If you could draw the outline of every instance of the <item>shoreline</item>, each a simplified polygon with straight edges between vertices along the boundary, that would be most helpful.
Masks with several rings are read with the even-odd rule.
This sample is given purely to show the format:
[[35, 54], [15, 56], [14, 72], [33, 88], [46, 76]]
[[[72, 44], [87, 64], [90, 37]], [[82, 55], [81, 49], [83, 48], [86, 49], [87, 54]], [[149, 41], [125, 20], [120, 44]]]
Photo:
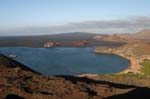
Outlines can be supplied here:
[[[125, 69], [119, 72], [113, 74], [118, 74], [116, 75], [120, 74], [124, 74], [130, 72], [136, 73], [140, 73], [141, 64], [140, 66], [139, 61], [136, 61], [136, 59], [132, 57], [128, 57], [123, 54], [113, 53], [111, 53], [111, 54], [117, 55], [126, 59], [130, 62], [130, 65]], [[100, 74], [90, 74], [86, 73], [88, 74], [83, 74], [77, 75], [75, 76], [82, 77], [96, 77]], [[101, 54], [110, 54], [110, 53], [106, 53], [104, 52], [105, 53], [99, 52], [94, 52], [98, 54], [99, 54], [103, 53]]]
[[123, 54], [114, 53], [114, 54], [122, 57], [130, 61], [130, 65], [129, 65], [127, 69], [126, 67], [126, 69], [121, 71], [115, 74], [122, 74], [130, 72], [136, 73], [140, 73], [141, 64], [140, 66], [138, 59], [136, 59], [133, 57], [128, 57]]
[[98, 51], [95, 51], [95, 53], [100, 54], [100, 53], [111, 54], [117, 55], [126, 59], [130, 62], [130, 65], [128, 66], [129, 67], [117, 73], [114, 74], [122, 74], [130, 72], [136, 73], [140, 73], [141, 65], [139, 63], [141, 59], [137, 59], [131, 56], [129, 57], [121, 53], [115, 52], [111, 52], [111, 53], [103, 51], [105, 52], [103, 52], [99, 51], [101, 52]]
[[[126, 59], [130, 62], [130, 63], [127, 68], [118, 72], [114, 73], [115, 74], [121, 74], [131, 72], [136, 73], [140, 73], [140, 69], [141, 67], [139, 63], [140, 62], [136, 60], [140, 60], [138, 59], [133, 58], [135, 57], [128, 57], [125, 55], [116, 51], [109, 53], [111, 52], [107, 52], [103, 51], [105, 52], [97, 51], [96, 50], [92, 52], [95, 52], [93, 53], [100, 54], [112, 54], [117, 55]], [[88, 74], [82, 74], [76, 75], [74, 76], [79, 76], [80, 77], [85, 76], [94, 77], [99, 75], [101, 74], [92, 74], [86, 73]]]

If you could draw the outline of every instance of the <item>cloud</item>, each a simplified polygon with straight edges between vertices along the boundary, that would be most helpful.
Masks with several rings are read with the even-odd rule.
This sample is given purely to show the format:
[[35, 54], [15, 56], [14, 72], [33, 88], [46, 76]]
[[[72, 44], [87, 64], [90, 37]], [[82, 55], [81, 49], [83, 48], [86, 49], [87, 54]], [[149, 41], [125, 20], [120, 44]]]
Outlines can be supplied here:
[[132, 17], [129, 17], [125, 19], [121, 19], [107, 20], [96, 20], [92, 21], [76, 22], [66, 24], [62, 25], [51, 26], [47, 27], [26, 27], [18, 28], [10, 30], [6, 30], [0, 31], [0, 34], [1, 36], [3, 32], [3, 35], [36, 35], [49, 34], [60, 33], [69, 32], [73, 32], [77, 31], [84, 32], [103, 33], [131, 33], [139, 31], [145, 29], [150, 29], [150, 16], [136, 16]]
[[[77, 23], [73, 23], [71, 24], [77, 28], [84, 29], [94, 29], [92, 30], [97, 29], [101, 31], [99, 32], [107, 32], [105, 33], [111, 32], [110, 30], [112, 30], [113, 33], [114, 32], [118, 33], [125, 32], [129, 32], [129, 33], [141, 30], [141, 29], [145, 29], [150, 28], [150, 17], [146, 17], [143, 16], [139, 17], [130, 17], [126, 19], [118, 20], [120, 19], [114, 20], [107, 20], [93, 21], [89, 21]], [[107, 31], [108, 29], [108, 32]]]

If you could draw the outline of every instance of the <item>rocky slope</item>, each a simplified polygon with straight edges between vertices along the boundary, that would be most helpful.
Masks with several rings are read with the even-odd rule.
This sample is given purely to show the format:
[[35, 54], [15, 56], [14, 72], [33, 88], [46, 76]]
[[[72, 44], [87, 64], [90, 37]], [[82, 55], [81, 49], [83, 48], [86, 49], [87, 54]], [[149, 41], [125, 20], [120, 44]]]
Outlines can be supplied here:
[[146, 29], [141, 31], [140, 31], [136, 33], [131, 33], [133, 34], [129, 33], [115, 34], [104, 36], [95, 36], [94, 40], [95, 39], [98, 41], [102, 41], [117, 42], [133, 42], [146, 41], [150, 41], [150, 29]]
[[[95, 78], [82, 77], [72, 76], [45, 76], [40, 74], [21, 64], [5, 56], [1, 55], [0, 56], [0, 85], [0, 99], [127, 99], [131, 98], [142, 99], [150, 98], [150, 93], [149, 95], [150, 89], [147, 87], [140, 87], [132, 83], [132, 85], [120, 84], [112, 81], [112, 80], [105, 77]], [[126, 81], [124, 80], [120, 80], [124, 82]]]
[[150, 43], [146, 42], [132, 42], [134, 43], [130, 42], [132, 43], [128, 43], [123, 46], [118, 47], [114, 48], [104, 47], [97, 47], [95, 50], [95, 52], [102, 52], [109, 53], [124, 54], [125, 56], [129, 56], [138, 58], [146, 56], [149, 56], [150, 54]]
[[98, 41], [112, 42], [135, 42], [139, 41], [137, 38], [130, 34], [124, 33], [122, 34], [115, 34], [109, 35], [102, 37], [100, 37], [98, 36], [94, 38]]
[[146, 40], [150, 40], [150, 29], [147, 29], [143, 30], [134, 34], [133, 36], [138, 39]]

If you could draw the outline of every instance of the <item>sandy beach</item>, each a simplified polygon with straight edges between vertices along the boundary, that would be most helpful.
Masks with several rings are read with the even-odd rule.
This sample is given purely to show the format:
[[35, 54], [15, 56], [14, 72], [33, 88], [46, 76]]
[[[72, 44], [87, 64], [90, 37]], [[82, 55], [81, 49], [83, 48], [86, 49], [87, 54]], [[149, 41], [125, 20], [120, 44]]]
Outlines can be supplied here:
[[135, 57], [128, 57], [123, 54], [115, 54], [125, 58], [130, 61], [130, 64], [128, 68], [118, 73], [119, 74], [131, 72], [135, 73], [139, 73], [140, 71], [141, 65], [140, 67], [139, 60], [134, 58]]

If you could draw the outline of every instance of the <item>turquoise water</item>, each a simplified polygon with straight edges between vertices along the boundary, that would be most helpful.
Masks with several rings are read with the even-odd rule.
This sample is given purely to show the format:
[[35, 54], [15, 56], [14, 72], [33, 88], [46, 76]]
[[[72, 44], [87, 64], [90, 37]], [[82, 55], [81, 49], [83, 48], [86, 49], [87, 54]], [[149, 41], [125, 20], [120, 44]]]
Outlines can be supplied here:
[[125, 69], [130, 65], [129, 61], [121, 57], [116, 55], [102, 54], [97, 54], [93, 53], [94, 49], [95, 48], [48, 48], [36, 48], [18, 47], [9, 47], [5, 48], [0, 48], [0, 53], [7, 55], [13, 54], [17, 55], [17, 56], [16, 60], [43, 74], [48, 75], [74, 75], [88, 73], [96, 73], [100, 74], [115, 73]]

